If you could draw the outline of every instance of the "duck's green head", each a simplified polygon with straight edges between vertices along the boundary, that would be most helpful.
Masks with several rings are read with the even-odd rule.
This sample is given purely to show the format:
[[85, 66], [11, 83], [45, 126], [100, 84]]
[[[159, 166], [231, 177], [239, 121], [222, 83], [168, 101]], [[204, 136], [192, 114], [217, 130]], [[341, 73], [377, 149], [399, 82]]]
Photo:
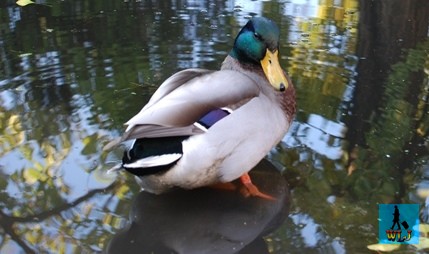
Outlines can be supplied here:
[[242, 63], [253, 64], [261, 66], [270, 84], [276, 89], [280, 91], [285, 91], [288, 87], [288, 81], [278, 61], [279, 35], [280, 31], [277, 25], [272, 21], [263, 17], [255, 17], [248, 21], [248, 22], [240, 31], [235, 40], [234, 46], [230, 53], [230, 55]]

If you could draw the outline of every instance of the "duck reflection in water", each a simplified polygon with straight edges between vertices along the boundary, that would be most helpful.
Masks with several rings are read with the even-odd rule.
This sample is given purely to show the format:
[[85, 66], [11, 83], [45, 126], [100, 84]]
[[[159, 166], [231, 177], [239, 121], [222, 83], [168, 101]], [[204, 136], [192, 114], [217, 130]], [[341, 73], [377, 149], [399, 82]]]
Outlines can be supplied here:
[[262, 254], [269, 253], [267, 246], [262, 237], [279, 227], [288, 214], [290, 197], [286, 181], [275, 167], [268, 160], [263, 160], [250, 172], [252, 179], [264, 191], [275, 197], [275, 201], [256, 198], [246, 198], [238, 192], [208, 188], [202, 188], [191, 190], [177, 189], [162, 195], [156, 195], [143, 191], [136, 197], [130, 215], [131, 221], [129, 225], [110, 240], [107, 249], [107, 253], [169, 253], [198, 254], [205, 253], [209, 254], [248, 253]]

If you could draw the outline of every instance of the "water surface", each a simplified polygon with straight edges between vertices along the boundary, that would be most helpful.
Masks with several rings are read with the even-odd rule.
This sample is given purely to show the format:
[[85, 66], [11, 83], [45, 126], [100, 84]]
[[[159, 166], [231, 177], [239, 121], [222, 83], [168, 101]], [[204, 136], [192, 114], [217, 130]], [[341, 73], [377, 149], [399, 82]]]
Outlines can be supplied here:
[[[421, 224], [429, 220], [426, 204], [428, 183], [427, 141], [429, 121], [428, 114], [428, 33], [429, 7], [426, 1], [293, 0], [289, 1], [185, 1], [67, 1], [42, 1], [21, 8], [12, 1], [4, 1], [0, 5], [0, 235], [0, 253], [95, 253], [110, 250], [140, 246], [165, 246], [154, 253], [185, 253], [183, 248], [200, 244], [220, 252], [247, 253], [368, 253], [367, 245], [378, 242], [378, 203], [416, 203], [421, 205]], [[214, 197], [212, 191], [201, 190], [156, 197], [141, 191], [130, 174], [106, 174], [107, 170], [121, 159], [122, 151], [102, 152], [103, 145], [123, 132], [123, 123], [140, 110], [163, 80], [179, 70], [192, 67], [217, 69], [231, 48], [235, 35], [250, 17], [262, 15], [275, 20], [281, 28], [281, 63], [292, 79], [297, 90], [298, 111], [290, 131], [267, 158], [277, 169], [274, 179], [285, 179], [290, 185], [275, 181], [271, 184], [286, 201], [269, 205], [232, 195], [215, 195], [225, 210], [217, 210], [203, 201]], [[195, 236], [188, 236], [189, 231], [213, 236], [209, 245]], [[230, 235], [210, 219], [214, 217], [231, 226]], [[174, 214], [169, 213], [172, 200], [183, 201]], [[150, 241], [148, 230], [156, 234], [163, 232], [162, 240]], [[402, 246], [398, 252], [415, 253], [415, 246]], [[257, 226], [243, 228], [243, 223], [252, 223]], [[284, 194], [289, 187], [291, 196]], [[224, 245], [226, 237], [231, 245]]]

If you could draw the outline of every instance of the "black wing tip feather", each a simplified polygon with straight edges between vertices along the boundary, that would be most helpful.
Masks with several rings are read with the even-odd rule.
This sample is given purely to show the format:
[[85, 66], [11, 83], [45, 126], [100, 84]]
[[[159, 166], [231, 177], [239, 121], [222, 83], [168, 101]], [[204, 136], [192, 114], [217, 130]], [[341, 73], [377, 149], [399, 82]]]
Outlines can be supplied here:
[[122, 160], [122, 167], [129, 172], [133, 174], [138, 176], [142, 176], [156, 174], [164, 172], [168, 170], [174, 166], [180, 158], [170, 163], [166, 164], [149, 167], [127, 167], [127, 165], [146, 158], [153, 156], [158, 156], [170, 154], [183, 154], [182, 146], [182, 142], [190, 136], [176, 136], [174, 137], [146, 138], [137, 139], [129, 150], [125, 151]]

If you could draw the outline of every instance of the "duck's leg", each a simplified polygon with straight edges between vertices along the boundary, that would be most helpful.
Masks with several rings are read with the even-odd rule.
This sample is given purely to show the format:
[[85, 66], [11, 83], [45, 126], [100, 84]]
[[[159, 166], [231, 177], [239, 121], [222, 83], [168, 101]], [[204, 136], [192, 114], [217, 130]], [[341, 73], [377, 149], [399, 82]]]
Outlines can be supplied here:
[[260, 192], [258, 188], [252, 182], [250, 177], [248, 173], [244, 173], [240, 178], [240, 180], [244, 186], [245, 187], [241, 189], [241, 192], [246, 196], [254, 196], [270, 200], [275, 200], [275, 198], [270, 195]]
[[218, 183], [216, 183], [209, 186], [211, 188], [222, 190], [235, 191], [237, 188], [233, 183], [229, 182], [222, 183], [220, 182]]

